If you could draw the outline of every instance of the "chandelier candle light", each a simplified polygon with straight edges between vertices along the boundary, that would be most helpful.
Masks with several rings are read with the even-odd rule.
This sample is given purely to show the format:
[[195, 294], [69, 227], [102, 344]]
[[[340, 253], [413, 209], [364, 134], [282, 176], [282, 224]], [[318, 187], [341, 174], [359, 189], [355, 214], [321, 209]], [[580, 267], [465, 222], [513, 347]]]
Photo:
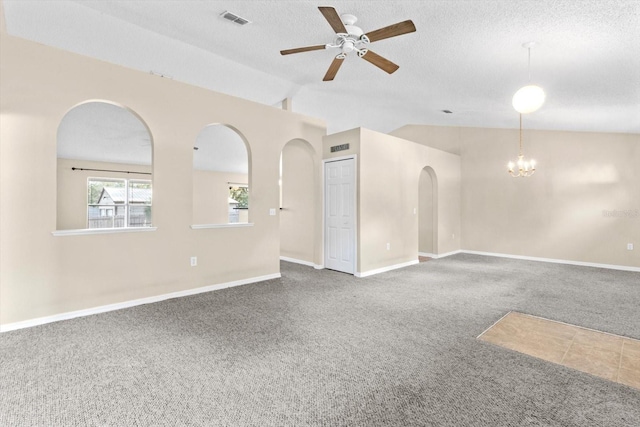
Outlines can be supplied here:
[[[525, 160], [523, 153], [522, 134], [522, 114], [520, 114], [520, 120], [519, 143], [519, 152], [518, 159], [515, 164], [513, 162], [509, 162], [508, 167], [508, 171], [511, 176], [516, 177], [528, 177], [532, 175], [535, 171], [535, 160]], [[515, 166], [517, 166], [517, 174], [514, 168]]]

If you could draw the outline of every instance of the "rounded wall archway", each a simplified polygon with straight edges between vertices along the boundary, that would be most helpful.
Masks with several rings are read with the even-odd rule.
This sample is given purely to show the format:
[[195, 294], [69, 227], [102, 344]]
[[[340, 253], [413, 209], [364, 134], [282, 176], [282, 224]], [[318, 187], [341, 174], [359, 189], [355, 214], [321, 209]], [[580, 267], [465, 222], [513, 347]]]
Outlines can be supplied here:
[[193, 150], [193, 203], [192, 224], [221, 224], [248, 223], [250, 214], [249, 205], [250, 187], [251, 154], [247, 141], [239, 131], [231, 126], [223, 124], [212, 124], [205, 127], [197, 136]]
[[126, 107], [110, 101], [92, 100], [77, 105], [69, 110], [59, 124], [57, 134], [57, 230], [152, 227], [152, 183], [153, 139], [149, 128], [139, 115]]
[[418, 251], [420, 256], [432, 257], [438, 254], [438, 184], [437, 177], [433, 168], [426, 166], [420, 171], [418, 190], [419, 188], [419, 195], [418, 199], [419, 203], [418, 230]]
[[280, 162], [280, 254], [283, 259], [294, 260], [314, 264], [317, 216], [317, 192], [318, 182], [316, 162], [316, 152], [309, 142], [301, 139], [295, 139], [286, 143], [281, 151]]

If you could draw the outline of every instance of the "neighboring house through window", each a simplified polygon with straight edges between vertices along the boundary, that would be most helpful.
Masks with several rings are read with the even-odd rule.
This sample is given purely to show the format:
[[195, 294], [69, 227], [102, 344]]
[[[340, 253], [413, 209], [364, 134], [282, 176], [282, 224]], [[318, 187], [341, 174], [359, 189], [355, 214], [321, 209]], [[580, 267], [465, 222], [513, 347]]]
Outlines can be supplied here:
[[88, 228], [112, 228], [135, 227], [146, 227], [151, 226], [151, 217], [152, 195], [151, 180], [135, 180], [100, 178], [88, 178]]

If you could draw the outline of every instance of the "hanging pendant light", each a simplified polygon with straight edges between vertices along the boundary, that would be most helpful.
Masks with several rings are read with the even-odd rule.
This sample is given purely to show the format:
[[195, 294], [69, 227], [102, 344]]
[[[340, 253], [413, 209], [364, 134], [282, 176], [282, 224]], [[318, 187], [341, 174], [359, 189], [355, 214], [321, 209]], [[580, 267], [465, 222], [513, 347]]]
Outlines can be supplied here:
[[[538, 110], [544, 103], [546, 95], [543, 89], [536, 85], [528, 85], [519, 89], [514, 95], [512, 100], [512, 104], [515, 110], [522, 114], [527, 114]], [[531, 49], [535, 46], [535, 42], [528, 42], [521, 45], [528, 50], [528, 70], [529, 82], [531, 79]]]
[[[513, 162], [509, 162], [508, 167], [508, 171], [511, 176], [516, 177], [529, 177], [535, 173], [535, 160], [532, 159], [528, 160], [525, 159], [523, 154], [522, 133], [522, 114], [520, 114], [520, 120], [519, 143], [519, 152], [518, 159], [515, 163]], [[514, 169], [517, 165], [517, 171]]]

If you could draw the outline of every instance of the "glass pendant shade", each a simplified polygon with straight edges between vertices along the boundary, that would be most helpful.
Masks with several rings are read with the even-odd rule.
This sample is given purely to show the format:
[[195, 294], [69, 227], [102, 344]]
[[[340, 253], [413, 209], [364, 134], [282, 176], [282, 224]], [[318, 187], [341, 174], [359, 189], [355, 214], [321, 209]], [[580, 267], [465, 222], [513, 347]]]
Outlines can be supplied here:
[[514, 94], [512, 101], [513, 106], [516, 111], [522, 114], [526, 114], [531, 113], [539, 109], [544, 103], [546, 95], [543, 89], [535, 85], [529, 85], [521, 88]]

